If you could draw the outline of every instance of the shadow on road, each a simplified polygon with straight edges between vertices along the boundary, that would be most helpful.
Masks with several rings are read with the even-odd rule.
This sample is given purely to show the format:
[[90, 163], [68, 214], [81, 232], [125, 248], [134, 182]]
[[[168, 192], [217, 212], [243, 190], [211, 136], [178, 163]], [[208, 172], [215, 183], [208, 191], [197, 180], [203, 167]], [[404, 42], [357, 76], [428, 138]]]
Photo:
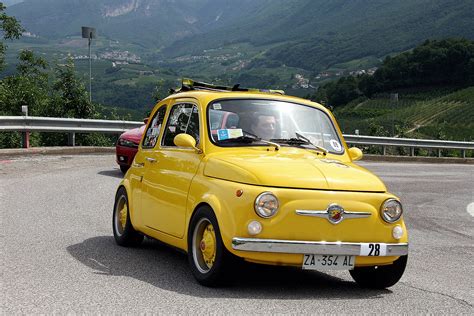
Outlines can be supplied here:
[[356, 284], [336, 277], [313, 271], [304, 271], [297, 268], [268, 266], [243, 263], [235, 273], [230, 284], [226, 287], [216, 288], [207, 288], [199, 285], [194, 279], [189, 269], [186, 255], [175, 250], [155, 240], [145, 239], [144, 243], [138, 248], [124, 248], [116, 245], [112, 236], [101, 236], [88, 239], [81, 243], [67, 247], [67, 251], [76, 259], [93, 270], [98, 274], [114, 276], [125, 276], [146, 282], [161, 289], [198, 297], [215, 298], [288, 299], [328, 298], [333, 299], [356, 299], [379, 298], [392, 292], [388, 290], [367, 290], [359, 288]]
[[123, 178], [123, 173], [118, 169], [115, 169], [111, 170], [107, 170], [99, 171], [98, 174], [100, 175], [112, 177], [119, 178]]

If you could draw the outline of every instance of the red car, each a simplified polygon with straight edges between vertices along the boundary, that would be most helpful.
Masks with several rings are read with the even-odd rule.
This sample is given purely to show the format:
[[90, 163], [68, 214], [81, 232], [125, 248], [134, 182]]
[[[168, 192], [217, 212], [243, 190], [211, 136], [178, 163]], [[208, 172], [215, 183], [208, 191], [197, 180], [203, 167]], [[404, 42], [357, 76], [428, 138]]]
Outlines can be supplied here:
[[130, 167], [137, 152], [140, 141], [145, 129], [146, 125], [144, 125], [139, 128], [132, 129], [125, 132], [121, 134], [116, 144], [116, 160], [120, 167], [121, 171], [125, 174]]

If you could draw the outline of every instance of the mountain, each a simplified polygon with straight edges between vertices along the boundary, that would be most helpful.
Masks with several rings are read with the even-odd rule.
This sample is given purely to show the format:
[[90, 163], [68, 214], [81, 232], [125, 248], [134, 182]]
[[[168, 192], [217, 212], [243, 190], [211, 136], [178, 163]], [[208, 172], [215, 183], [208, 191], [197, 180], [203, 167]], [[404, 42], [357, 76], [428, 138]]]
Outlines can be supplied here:
[[348, 61], [369, 56], [383, 57], [388, 54], [409, 49], [428, 39], [435, 39], [453, 36], [474, 39], [474, 1], [442, 0], [376, 0], [372, 1], [362, 0], [271, 0], [253, 15], [245, 16], [236, 23], [187, 39], [179, 40], [165, 50], [167, 57], [189, 54], [199, 54], [205, 49], [215, 48], [230, 43], [246, 42], [256, 46], [272, 44], [272, 49], [265, 51], [265, 58], [287, 65], [309, 69], [324, 69], [336, 63]]
[[371, 56], [377, 58], [412, 48], [427, 39], [436, 39], [453, 36], [474, 39], [474, 0], [442, 0], [247, 0], [132, 0], [26, 0], [9, 8], [7, 12], [19, 18], [27, 30], [39, 36], [56, 39], [78, 34], [82, 25], [96, 26], [100, 35], [123, 42], [132, 43], [158, 53], [154, 59], [169, 59], [181, 56], [202, 55], [204, 51], [239, 44], [249, 45], [256, 49], [260, 66], [291, 66], [313, 71], [323, 70], [335, 64]]
[[240, 6], [247, 8], [243, 11], [235, 10], [231, 0], [66, 0], [26, 0], [7, 9], [8, 14], [17, 17], [28, 31], [36, 35], [50, 39], [57, 39], [80, 34], [80, 27], [86, 25], [96, 27], [99, 35], [116, 40], [132, 43], [148, 48], [157, 48], [162, 47], [182, 38], [217, 28], [224, 24], [235, 20], [254, 6], [257, 1], [245, 0], [240, 1]]

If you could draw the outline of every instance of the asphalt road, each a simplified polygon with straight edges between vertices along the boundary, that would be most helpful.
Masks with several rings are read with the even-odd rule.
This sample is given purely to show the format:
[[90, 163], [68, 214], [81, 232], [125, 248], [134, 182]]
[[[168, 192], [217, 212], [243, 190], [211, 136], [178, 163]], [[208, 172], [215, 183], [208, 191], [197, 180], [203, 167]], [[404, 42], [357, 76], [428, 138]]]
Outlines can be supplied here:
[[344, 313], [425, 313], [474, 314], [474, 218], [468, 210], [474, 201], [474, 165], [462, 165], [364, 162], [360, 164], [380, 175], [391, 191], [401, 197], [405, 207], [405, 218], [410, 232], [410, 252], [407, 270], [399, 283], [387, 290], [366, 290], [359, 288], [345, 271], [326, 274], [290, 268], [275, 268], [248, 264], [237, 271], [234, 283], [224, 288], [205, 288], [195, 282], [188, 267], [185, 255], [152, 240], [146, 240], [142, 247], [135, 249], [121, 248], [114, 243], [111, 228], [111, 217], [115, 190], [121, 176], [112, 155], [92, 155], [88, 156], [46, 156], [0, 160], [0, 235], [1, 285], [0, 292], [1, 314], [109, 313], [254, 314], [283, 313], [297, 314]]

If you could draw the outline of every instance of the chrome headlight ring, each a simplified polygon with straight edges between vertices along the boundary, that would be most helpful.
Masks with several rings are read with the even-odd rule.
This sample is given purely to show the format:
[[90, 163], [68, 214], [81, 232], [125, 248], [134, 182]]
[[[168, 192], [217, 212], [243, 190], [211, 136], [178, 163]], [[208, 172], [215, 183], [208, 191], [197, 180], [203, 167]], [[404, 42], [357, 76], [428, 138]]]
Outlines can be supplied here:
[[271, 192], [263, 192], [257, 196], [254, 206], [255, 211], [260, 217], [265, 218], [269, 218], [274, 216], [277, 212], [279, 208], [279, 202], [277, 197]]
[[403, 213], [403, 211], [402, 204], [398, 200], [393, 198], [389, 198], [383, 202], [380, 208], [380, 214], [383, 220], [388, 223], [394, 223], [398, 221], [401, 217]]

